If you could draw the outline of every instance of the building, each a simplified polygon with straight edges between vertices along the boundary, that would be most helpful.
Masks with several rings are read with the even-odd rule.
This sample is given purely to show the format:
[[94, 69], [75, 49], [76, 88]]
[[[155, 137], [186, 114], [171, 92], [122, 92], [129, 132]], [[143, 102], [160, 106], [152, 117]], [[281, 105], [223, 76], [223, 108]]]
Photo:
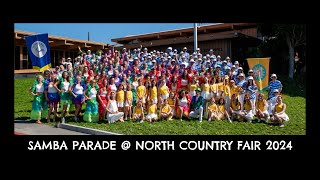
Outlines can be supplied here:
[[[51, 67], [58, 66], [64, 56], [66, 58], [70, 57], [73, 61], [78, 55], [78, 45], [83, 50], [91, 49], [92, 51], [108, 49], [109, 44], [88, 41], [69, 38], [49, 35], [48, 38], [49, 38], [50, 50]], [[28, 54], [28, 51], [24, 37], [27, 36], [37, 34], [35, 33], [27, 32], [15, 30], [14, 33], [15, 57], [14, 55], [15, 61], [15, 65], [14, 63], [15, 70], [32, 69], [32, 66], [30, 58]], [[22, 72], [26, 72], [28, 71], [20, 71]]]
[[[198, 32], [198, 46], [200, 49], [202, 54], [208, 54], [209, 50], [213, 49], [215, 55], [220, 55], [223, 59], [228, 56], [233, 60], [237, 60], [241, 63], [245, 63], [245, 58], [248, 58], [251, 48], [256, 48], [261, 41], [257, 28], [257, 23], [217, 23], [198, 27], [197, 34]], [[194, 37], [193, 35], [194, 31], [193, 27], [181, 29], [173, 30], [152, 33], [137, 35], [127, 36], [120, 38], [112, 39], [113, 42], [123, 45], [117, 48], [120, 49], [124, 47], [128, 49], [138, 48], [141, 46], [146, 47], [150, 50], [160, 50], [165, 52], [169, 45], [180, 52], [184, 47], [188, 47], [188, 53], [193, 52], [194, 41]]]

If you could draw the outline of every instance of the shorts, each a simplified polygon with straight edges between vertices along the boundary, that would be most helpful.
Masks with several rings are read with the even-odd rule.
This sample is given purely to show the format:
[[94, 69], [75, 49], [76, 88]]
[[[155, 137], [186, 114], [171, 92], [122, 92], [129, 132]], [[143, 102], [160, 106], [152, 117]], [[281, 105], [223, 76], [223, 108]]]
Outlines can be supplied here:
[[118, 107], [124, 107], [124, 102], [117, 102]]
[[211, 94], [210, 93], [206, 91], [202, 91], [201, 93], [201, 97], [202, 95], [203, 99], [208, 100], [210, 100], [211, 96]]
[[[129, 102], [127, 100], [125, 103], [125, 107], [129, 107]], [[131, 105], [132, 107], [132, 103], [131, 101]]]
[[157, 119], [158, 118], [157, 114], [148, 114], [146, 117], [146, 119]]
[[[142, 99], [142, 103], [145, 104], [146, 103], [145, 98], [144, 96]], [[140, 102], [139, 101], [138, 95], [136, 98], [136, 103]]]
[[158, 101], [156, 97], [155, 99], [151, 99], [149, 100], [153, 103], [154, 101], [157, 105]]
[[164, 94], [162, 95], [161, 96], [162, 100], [164, 100], [168, 98], [169, 96], [169, 94]]

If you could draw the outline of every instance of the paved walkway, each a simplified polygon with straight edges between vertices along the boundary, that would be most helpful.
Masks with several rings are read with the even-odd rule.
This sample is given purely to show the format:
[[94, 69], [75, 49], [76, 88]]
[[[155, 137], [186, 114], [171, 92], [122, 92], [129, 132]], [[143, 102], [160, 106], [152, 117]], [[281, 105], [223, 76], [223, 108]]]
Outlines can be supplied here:
[[14, 131], [16, 135], [89, 135], [83, 133], [67, 130], [66, 129], [56, 128], [55, 127], [43, 124], [29, 123], [31, 122], [20, 120], [22, 121], [16, 120], [15, 119], [14, 127]]

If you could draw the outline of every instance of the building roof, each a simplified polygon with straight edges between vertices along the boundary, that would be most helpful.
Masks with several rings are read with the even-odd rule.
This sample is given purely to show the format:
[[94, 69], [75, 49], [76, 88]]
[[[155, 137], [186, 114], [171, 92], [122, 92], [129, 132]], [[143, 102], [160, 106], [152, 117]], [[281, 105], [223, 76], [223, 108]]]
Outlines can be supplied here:
[[[91, 50], [100, 49], [105, 49], [111, 46], [112, 45], [108, 44], [97, 42], [88, 41], [70, 38], [59, 36], [48, 35], [49, 43], [50, 43], [50, 47], [59, 47], [64, 48], [70, 50], [74, 49], [78, 49], [78, 45], [79, 46], [82, 48], [93, 49]], [[19, 30], [15, 30], [14, 33], [14, 37], [16, 41], [17, 45], [25, 45], [25, 42], [24, 37], [27, 36], [38, 34], [39, 33], [21, 31]]]
[[[191, 28], [185, 28], [173, 30], [164, 31], [152, 33], [143, 34], [137, 35], [133, 35], [127, 36], [120, 38], [111, 39], [112, 42], [115, 42], [121, 44], [133, 44], [147, 41], [163, 39], [167, 39], [175, 37], [186, 37], [193, 36], [193, 27], [189, 27]], [[214, 24], [206, 25], [198, 27], [198, 35], [205, 34], [215, 33], [228, 31], [252, 27], [256, 27], [256, 23], [218, 23]]]

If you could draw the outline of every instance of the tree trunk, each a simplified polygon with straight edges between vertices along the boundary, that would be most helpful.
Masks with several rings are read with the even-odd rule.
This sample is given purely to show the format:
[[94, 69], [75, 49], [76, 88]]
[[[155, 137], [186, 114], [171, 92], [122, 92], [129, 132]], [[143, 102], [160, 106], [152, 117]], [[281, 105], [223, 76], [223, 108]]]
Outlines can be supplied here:
[[294, 73], [294, 48], [290, 42], [289, 47], [289, 78], [292, 79], [293, 79]]

